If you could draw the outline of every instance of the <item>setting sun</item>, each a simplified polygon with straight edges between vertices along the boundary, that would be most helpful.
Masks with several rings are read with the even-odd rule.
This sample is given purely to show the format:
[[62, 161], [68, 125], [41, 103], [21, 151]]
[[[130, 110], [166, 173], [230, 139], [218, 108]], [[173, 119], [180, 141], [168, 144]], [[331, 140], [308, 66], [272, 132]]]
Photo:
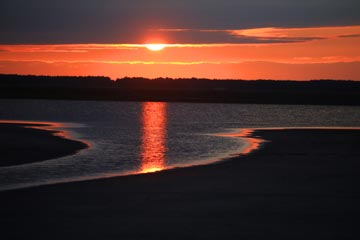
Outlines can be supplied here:
[[164, 44], [145, 44], [145, 47], [150, 50], [153, 51], [158, 51], [162, 50], [167, 46]]

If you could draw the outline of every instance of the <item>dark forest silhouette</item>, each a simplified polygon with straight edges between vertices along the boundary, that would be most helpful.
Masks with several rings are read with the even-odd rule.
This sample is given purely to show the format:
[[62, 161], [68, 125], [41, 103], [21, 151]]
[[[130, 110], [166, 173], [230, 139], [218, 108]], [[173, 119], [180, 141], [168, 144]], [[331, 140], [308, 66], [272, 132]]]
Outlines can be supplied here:
[[216, 80], [192, 78], [186, 79], [159, 78], [155, 79], [125, 77], [120, 79], [112, 80], [108, 77], [96, 76], [77, 77], [71, 76], [48, 76], [12, 75], [0, 74], [1, 98], [29, 98], [62, 99], [101, 100], [132, 101], [171, 101], [196, 102], [253, 103], [302, 104], [327, 104], [360, 105], [360, 81], [330, 80], [292, 81], [260, 80]]

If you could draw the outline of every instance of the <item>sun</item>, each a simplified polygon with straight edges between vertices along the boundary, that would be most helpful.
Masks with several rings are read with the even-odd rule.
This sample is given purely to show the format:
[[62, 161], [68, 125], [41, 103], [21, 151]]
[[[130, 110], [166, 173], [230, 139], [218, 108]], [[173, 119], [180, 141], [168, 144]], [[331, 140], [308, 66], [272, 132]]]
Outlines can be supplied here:
[[153, 51], [158, 51], [163, 50], [166, 46], [166, 44], [145, 44], [145, 47], [150, 50]]

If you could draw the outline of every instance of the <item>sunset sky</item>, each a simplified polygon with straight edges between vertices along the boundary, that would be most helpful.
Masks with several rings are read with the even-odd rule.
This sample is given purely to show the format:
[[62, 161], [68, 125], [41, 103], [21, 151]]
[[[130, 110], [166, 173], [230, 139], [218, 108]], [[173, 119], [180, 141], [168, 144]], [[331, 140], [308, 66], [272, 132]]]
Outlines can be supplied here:
[[[200, 77], [222, 79], [292, 79], [297, 80], [320, 79], [343, 79], [360, 80], [360, 2], [356, 0], [305, 0], [301, 1], [283, 0], [229, 0], [225, 1], [205, 0], [134, 0], [130, 1], [102, 0], [64, 0], [60, 1], [36, 0], [23, 1], [18, 0], [0, 2], [0, 73], [34, 74], [39, 75], [98, 75], [109, 76], [113, 79], [126, 76], [157, 77]], [[161, 51], [152, 51], [148, 49], [150, 43], [166, 44]]]

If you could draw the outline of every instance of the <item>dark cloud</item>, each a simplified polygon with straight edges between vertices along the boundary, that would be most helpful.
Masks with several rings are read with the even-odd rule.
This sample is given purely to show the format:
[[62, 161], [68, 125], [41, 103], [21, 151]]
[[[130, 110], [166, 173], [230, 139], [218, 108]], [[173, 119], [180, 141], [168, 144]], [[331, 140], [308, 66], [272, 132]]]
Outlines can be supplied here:
[[351, 38], [360, 37], [360, 34], [351, 34], [349, 35], [341, 35], [338, 37], [345, 38]]
[[[0, 43], [18, 44], [23, 43], [140, 43], [144, 41], [148, 29], [161, 28], [216, 29], [239, 29], [261, 27], [294, 27], [348, 25], [360, 25], [360, 15], [358, 11], [360, 4], [359, 0], [306, 0], [300, 1], [296, 0], [229, 0], [225, 1], [215, 0], [122, 0], [23, 0], [2, 0], [0, 4]], [[192, 42], [199, 42], [198, 36], [203, 41], [204, 33], [200, 36], [194, 33]], [[219, 38], [214, 34], [208, 37]]]
[[150, 31], [149, 35], [162, 36], [163, 39], [167, 39], [167, 43], [202, 44], [225, 43], [233, 44], [240, 43], [246, 44], [255, 43], [283, 43], [300, 42], [324, 39], [317, 37], [265, 37], [249, 36], [232, 34], [230, 30], [207, 30], [185, 29], [171, 29], [169, 30], [163, 29], [157, 30]]

